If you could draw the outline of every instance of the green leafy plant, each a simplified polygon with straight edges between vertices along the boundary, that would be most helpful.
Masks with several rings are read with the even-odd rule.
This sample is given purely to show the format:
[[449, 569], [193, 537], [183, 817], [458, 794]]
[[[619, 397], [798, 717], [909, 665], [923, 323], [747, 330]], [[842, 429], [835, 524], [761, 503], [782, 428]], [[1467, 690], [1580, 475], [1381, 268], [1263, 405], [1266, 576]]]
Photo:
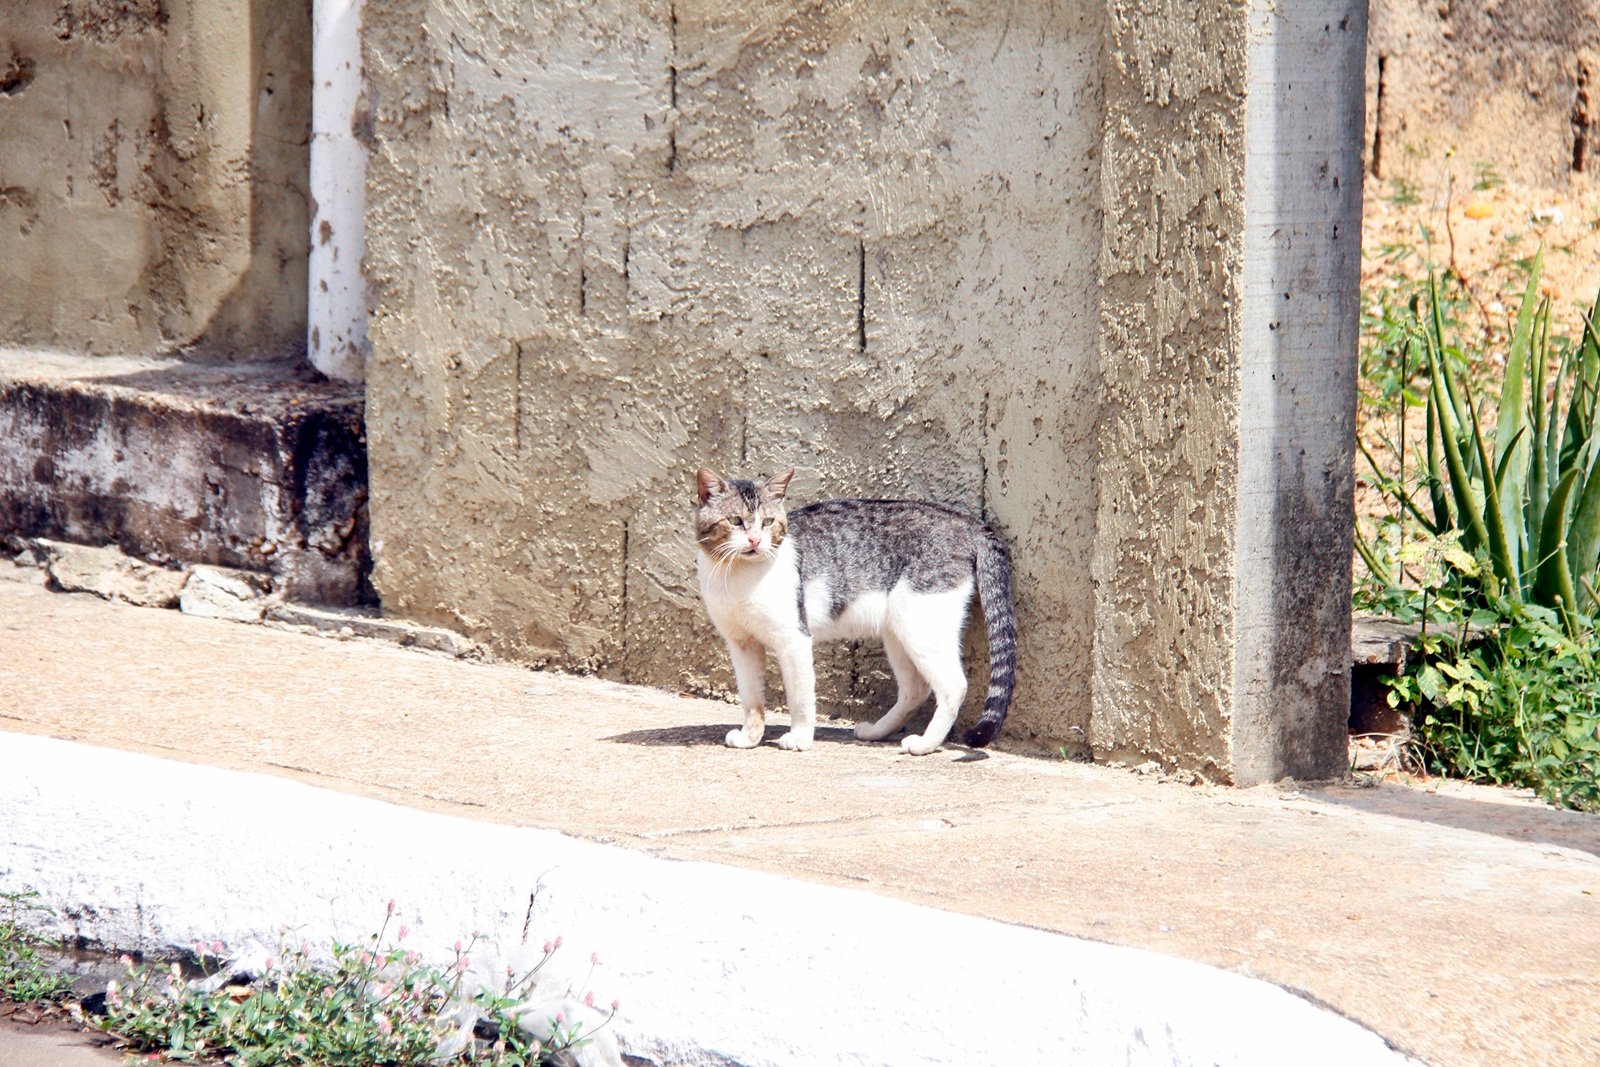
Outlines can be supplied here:
[[1418, 731], [1441, 769], [1463, 777], [1531, 787], [1549, 802], [1592, 811], [1600, 810], [1600, 692], [1592, 626], [1572, 637], [1567, 619], [1544, 607], [1508, 601], [1501, 606], [1504, 622], [1473, 643], [1444, 641], [1412, 678], [1424, 708]]
[[23, 1003], [52, 1003], [62, 1000], [70, 992], [72, 980], [51, 965], [50, 954], [60, 950], [59, 944], [33, 932], [23, 920], [28, 913], [48, 913], [49, 909], [38, 903], [38, 893], [29, 891], [0, 893], [0, 900], [4, 905], [4, 915], [0, 919], [0, 998]]
[[[1578, 614], [1596, 609], [1600, 564], [1600, 441], [1595, 434], [1600, 408], [1595, 395], [1600, 382], [1600, 346], [1592, 316], [1585, 324], [1582, 344], [1552, 356], [1549, 303], [1536, 295], [1542, 254], [1533, 261], [1524, 298], [1511, 333], [1510, 348], [1490, 437], [1468, 386], [1452, 365], [1463, 357], [1446, 332], [1436, 285], [1432, 283], [1427, 311], [1407, 345], [1427, 371], [1426, 442], [1419, 494], [1404, 484], [1404, 468], [1398, 478], [1385, 474], [1377, 460], [1367, 451], [1379, 487], [1400, 505], [1406, 518], [1433, 538], [1459, 530], [1461, 548], [1468, 554], [1484, 553], [1490, 566], [1477, 576], [1484, 594], [1557, 609], [1574, 633]], [[1369, 571], [1384, 585], [1398, 587], [1401, 580], [1363, 535], [1357, 547]]]
[[1407, 456], [1403, 424], [1396, 453], [1398, 473], [1389, 473], [1363, 444], [1372, 472], [1368, 480], [1394, 505], [1391, 513], [1357, 530], [1357, 549], [1368, 573], [1357, 584], [1357, 606], [1422, 624], [1413, 667], [1389, 682], [1391, 706], [1412, 708], [1417, 740], [1434, 769], [1471, 778], [1530, 786], [1552, 802], [1588, 809], [1600, 808], [1600, 664], [1595, 654], [1595, 615], [1600, 609], [1600, 440], [1596, 396], [1600, 381], [1600, 342], [1594, 327], [1599, 300], [1576, 345], [1551, 336], [1550, 303], [1537, 297], [1542, 253], [1530, 260], [1525, 291], [1509, 335], [1506, 361], [1493, 407], [1474, 399], [1468, 375], [1486, 376], [1485, 359], [1457, 341], [1436, 281], [1430, 277], [1426, 301], [1412, 301], [1401, 365], [1418, 369], [1406, 403], [1425, 412], [1424, 444]]
[[588, 1027], [559, 1006], [550, 1007], [552, 1017], [526, 1027], [530, 998], [541, 970], [559, 946], [559, 940], [545, 948], [544, 956], [525, 974], [507, 973], [498, 988], [482, 988], [469, 979], [470, 954], [477, 943], [457, 944], [455, 962], [444, 968], [431, 967], [398, 944], [384, 945], [382, 930], [363, 944], [332, 944], [332, 967], [313, 962], [308, 945], [282, 947], [247, 984], [230, 984], [220, 966], [221, 944], [195, 946], [203, 978], [188, 981], [180, 964], [138, 964], [125, 957], [125, 976], [108, 987], [102, 1028], [133, 1048], [182, 1062], [217, 1058], [236, 1065], [490, 1064], [511, 1067], [564, 1063], [571, 1051], [587, 1043], [609, 1019], [587, 995], [583, 1003], [604, 1021]]

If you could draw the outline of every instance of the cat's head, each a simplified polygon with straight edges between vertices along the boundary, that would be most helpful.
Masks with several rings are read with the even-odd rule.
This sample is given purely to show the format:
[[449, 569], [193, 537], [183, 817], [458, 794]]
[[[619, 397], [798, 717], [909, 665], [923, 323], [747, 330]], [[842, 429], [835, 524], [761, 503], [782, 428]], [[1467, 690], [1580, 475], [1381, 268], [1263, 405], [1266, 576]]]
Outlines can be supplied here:
[[760, 481], [725, 479], [709, 469], [703, 468], [697, 472], [698, 505], [695, 520], [696, 539], [700, 549], [716, 562], [746, 562], [771, 558], [788, 532], [784, 497], [794, 469]]

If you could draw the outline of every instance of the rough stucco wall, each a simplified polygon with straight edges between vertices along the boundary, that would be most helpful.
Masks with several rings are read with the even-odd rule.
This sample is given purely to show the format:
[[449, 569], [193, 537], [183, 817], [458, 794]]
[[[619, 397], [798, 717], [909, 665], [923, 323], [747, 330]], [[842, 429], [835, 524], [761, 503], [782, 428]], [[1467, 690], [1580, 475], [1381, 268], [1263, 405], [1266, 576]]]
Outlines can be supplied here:
[[1138, 759], [1159, 753], [1166, 762], [1225, 779], [1229, 773], [1235, 618], [1233, 588], [1238, 472], [1237, 279], [1242, 253], [1244, 137], [1242, 100], [1246, 75], [1245, 6], [1201, 8], [1174, 0], [1129, 0], [1110, 4], [1105, 65], [1106, 138], [1101, 176], [1105, 208], [1100, 353], [1104, 390], [1094, 574], [1097, 589], [1094, 706], [1089, 742], [1097, 757]]
[[1449, 147], [1468, 165], [1491, 164], [1500, 176], [1532, 183], [1562, 185], [1578, 170], [1591, 178], [1600, 172], [1600, 0], [1532, 0], [1465, 3], [1458, 0], [1373, 0], [1370, 7], [1366, 71], [1366, 149], [1369, 172], [1383, 178], [1434, 176]]
[[[1089, 579], [1095, 508], [1101, 24], [1098, 9], [1082, 4], [777, 3], [489, 3], [473, 8], [419, 0], [367, 5], [366, 60], [375, 115], [367, 268], [375, 299], [368, 383], [376, 582], [387, 608], [465, 628], [514, 657], [590, 668], [630, 680], [703, 688], [729, 685], [725, 656], [697, 602], [688, 525], [692, 471], [703, 461], [736, 473], [799, 467], [794, 497], [920, 496], [987, 513], [1013, 540], [1022, 628], [1021, 685], [1007, 732], [1013, 743], [1062, 744], [1088, 729], [1094, 598]], [[824, 660], [824, 709], [884, 697], [881, 657], [843, 648]]]
[[277, 357], [304, 350], [307, 227], [306, 148], [309, 120], [309, 0], [10, 0], [0, 28], [0, 206], [0, 343], [94, 353], [183, 351], [211, 358]]

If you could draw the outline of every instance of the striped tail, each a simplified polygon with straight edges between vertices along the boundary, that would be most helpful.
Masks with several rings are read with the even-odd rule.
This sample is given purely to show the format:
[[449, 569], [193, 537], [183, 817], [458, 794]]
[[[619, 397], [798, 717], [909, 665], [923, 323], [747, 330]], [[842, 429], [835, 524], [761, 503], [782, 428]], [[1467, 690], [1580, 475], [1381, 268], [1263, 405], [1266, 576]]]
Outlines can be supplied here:
[[963, 735], [966, 746], [978, 748], [988, 745], [998, 733], [1007, 715], [1015, 684], [1017, 633], [1011, 590], [1011, 570], [1007, 548], [998, 535], [989, 531], [976, 562], [976, 582], [981, 601], [989, 649], [991, 675], [981, 718]]

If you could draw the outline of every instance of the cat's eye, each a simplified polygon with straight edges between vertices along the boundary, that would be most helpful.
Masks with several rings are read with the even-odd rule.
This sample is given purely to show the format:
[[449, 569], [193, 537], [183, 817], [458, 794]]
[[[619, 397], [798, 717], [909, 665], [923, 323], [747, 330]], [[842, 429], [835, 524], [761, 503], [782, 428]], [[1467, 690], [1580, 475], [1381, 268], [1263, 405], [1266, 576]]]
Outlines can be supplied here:
[[736, 527], [742, 527], [745, 525], [745, 521], [742, 517], [734, 516], [729, 519], [731, 524]]
[[769, 527], [773, 524], [774, 520], [772, 517], [765, 517], [762, 522], [762, 527], [764, 528]]

